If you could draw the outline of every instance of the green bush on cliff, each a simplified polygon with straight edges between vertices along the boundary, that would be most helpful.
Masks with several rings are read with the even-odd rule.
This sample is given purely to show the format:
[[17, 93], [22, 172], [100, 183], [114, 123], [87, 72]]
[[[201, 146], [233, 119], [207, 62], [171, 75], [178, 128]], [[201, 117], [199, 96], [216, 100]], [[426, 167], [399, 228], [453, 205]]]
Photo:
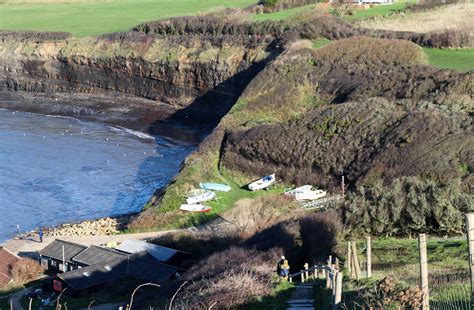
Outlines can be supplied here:
[[348, 229], [345, 233], [350, 234], [354, 233], [380, 235], [405, 235], [418, 232], [434, 232], [440, 234], [459, 234], [463, 232], [464, 214], [474, 210], [474, 197], [463, 190], [460, 179], [452, 180], [446, 184], [427, 179], [416, 177], [397, 178], [390, 184], [384, 184], [380, 181], [367, 186], [360, 186], [348, 198], [340, 212], [345, 225]]

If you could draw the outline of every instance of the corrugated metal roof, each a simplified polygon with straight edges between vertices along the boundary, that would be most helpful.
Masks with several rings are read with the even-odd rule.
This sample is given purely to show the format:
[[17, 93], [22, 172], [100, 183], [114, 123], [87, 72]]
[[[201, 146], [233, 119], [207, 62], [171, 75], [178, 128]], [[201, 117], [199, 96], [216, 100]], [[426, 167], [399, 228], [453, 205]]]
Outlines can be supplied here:
[[71, 259], [86, 249], [88, 247], [78, 244], [57, 239], [38, 252], [40, 255], [52, 258], [59, 260], [63, 260], [63, 245], [64, 247], [64, 254], [65, 261], [71, 263], [72, 261]]
[[120, 259], [126, 257], [126, 254], [110, 249], [93, 245], [88, 248], [77, 255], [72, 259], [75, 262], [87, 265], [89, 266], [109, 261]]
[[143, 259], [141, 254], [137, 255], [125, 256], [115, 260], [86, 267], [60, 274], [57, 276], [61, 279], [70, 287], [75, 290], [81, 290], [122, 279], [127, 277], [131, 277], [145, 282], [162, 283], [167, 280], [176, 273], [177, 268], [151, 260]]
[[168, 261], [168, 260], [179, 251], [173, 249], [149, 243], [144, 241], [138, 240], [126, 240], [119, 245], [116, 249], [123, 252], [132, 254], [141, 252], [146, 251], [149, 255], [153, 256], [156, 260], [164, 262]]

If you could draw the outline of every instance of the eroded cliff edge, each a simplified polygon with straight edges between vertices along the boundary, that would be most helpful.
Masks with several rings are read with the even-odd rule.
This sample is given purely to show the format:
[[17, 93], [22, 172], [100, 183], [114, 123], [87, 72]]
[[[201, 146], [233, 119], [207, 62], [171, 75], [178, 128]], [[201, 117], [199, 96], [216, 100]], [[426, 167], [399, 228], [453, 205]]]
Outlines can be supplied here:
[[[157, 118], [168, 117], [181, 108], [181, 120], [192, 121], [194, 115], [201, 122], [214, 123], [228, 111], [247, 83], [265, 66], [265, 61], [276, 50], [270, 46], [271, 40], [257, 40], [246, 37], [214, 36], [201, 37], [193, 36], [163, 36], [138, 32], [120, 33], [77, 39], [63, 33], [7, 32], [0, 32], [0, 97], [0, 107], [8, 107], [23, 110], [59, 114], [72, 114], [81, 116], [106, 114], [111, 117], [127, 113], [145, 116], [151, 124], [150, 113], [156, 113]], [[198, 116], [192, 111], [200, 110]]]

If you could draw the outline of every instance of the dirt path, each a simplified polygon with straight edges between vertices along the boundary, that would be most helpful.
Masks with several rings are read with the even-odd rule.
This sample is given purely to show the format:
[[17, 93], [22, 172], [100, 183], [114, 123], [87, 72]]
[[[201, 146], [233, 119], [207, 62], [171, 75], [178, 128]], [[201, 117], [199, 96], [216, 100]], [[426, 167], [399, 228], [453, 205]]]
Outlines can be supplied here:
[[44, 248], [56, 239], [60, 239], [66, 241], [81, 244], [86, 246], [107, 244], [109, 242], [115, 242], [120, 243], [128, 239], [139, 240], [144, 240], [151, 239], [165, 235], [169, 233], [187, 232], [196, 233], [204, 233], [217, 234], [230, 228], [232, 228], [232, 224], [227, 220], [219, 215], [217, 218], [201, 226], [180, 229], [152, 232], [127, 234], [109, 235], [87, 236], [45, 236], [42, 243], [36, 238], [20, 239], [10, 240], [0, 245], [1, 246], [18, 255], [23, 256], [27, 256]]
[[120, 243], [128, 239], [141, 240], [151, 239], [169, 233], [177, 232], [181, 230], [170, 230], [166, 231], [152, 232], [129, 234], [95, 236], [74, 236], [52, 237], [45, 237], [42, 243], [35, 239], [26, 239], [10, 240], [1, 246], [18, 255], [26, 255], [29, 253], [36, 252], [44, 248], [56, 239], [60, 239], [65, 241], [72, 242], [88, 246], [105, 244], [109, 242], [115, 242]]

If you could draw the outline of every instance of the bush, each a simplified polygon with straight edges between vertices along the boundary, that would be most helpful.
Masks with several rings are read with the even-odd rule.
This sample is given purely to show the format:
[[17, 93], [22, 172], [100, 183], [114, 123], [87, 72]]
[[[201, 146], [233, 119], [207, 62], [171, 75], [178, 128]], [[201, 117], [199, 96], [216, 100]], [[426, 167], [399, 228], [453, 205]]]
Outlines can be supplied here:
[[339, 238], [342, 232], [342, 226], [340, 221], [336, 212], [332, 211], [330, 212], [318, 213], [301, 219], [300, 224], [300, 233], [303, 251], [308, 259], [324, 260], [330, 255], [334, 253]]
[[263, 252], [255, 250], [237, 247], [231, 247], [230, 249], [214, 254], [195, 266], [184, 275], [182, 280], [189, 282], [177, 296], [176, 309], [208, 309], [212, 306], [213, 309], [230, 309], [242, 304], [249, 302], [259, 296], [263, 296], [270, 295], [272, 290], [271, 279], [273, 274], [275, 274], [276, 263], [278, 259], [282, 254], [282, 250], [276, 248]]
[[372, 185], [358, 187], [355, 193], [351, 194], [341, 210], [341, 216], [347, 230], [347, 234], [398, 235], [405, 235], [413, 233], [430, 232], [441, 234], [462, 234], [464, 224], [464, 214], [472, 211], [474, 204], [474, 197], [462, 191], [460, 179], [453, 179], [447, 184], [415, 177], [396, 178], [392, 183], [384, 184], [378, 181]]
[[18, 261], [13, 265], [11, 272], [13, 281], [17, 284], [21, 285], [30, 282], [39, 278], [43, 271], [40, 265], [35, 261], [31, 259], [25, 258]]

